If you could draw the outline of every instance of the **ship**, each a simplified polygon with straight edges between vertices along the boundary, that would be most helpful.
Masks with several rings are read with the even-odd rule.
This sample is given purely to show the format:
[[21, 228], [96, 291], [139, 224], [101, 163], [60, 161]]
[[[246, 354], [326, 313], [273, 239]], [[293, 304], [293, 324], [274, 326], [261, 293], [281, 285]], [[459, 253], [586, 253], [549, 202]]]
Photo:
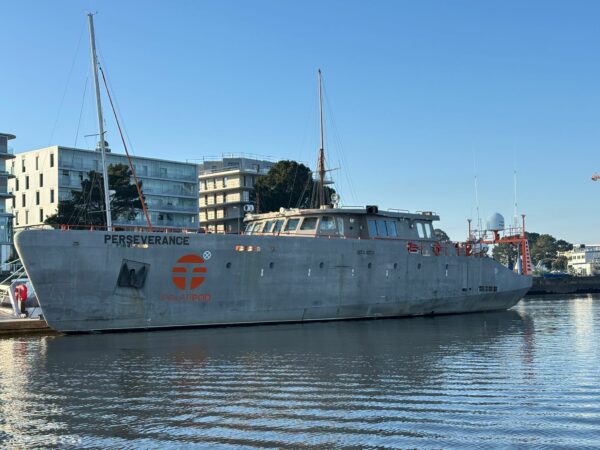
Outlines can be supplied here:
[[[260, 214], [250, 208], [244, 219], [245, 231], [239, 234], [188, 233], [154, 229], [148, 220], [148, 229], [134, 230], [112, 227], [110, 209], [106, 207], [106, 228], [73, 229], [67, 225], [49, 229], [23, 229], [15, 235], [15, 245], [49, 326], [61, 332], [72, 333], [359, 319], [465, 313], [510, 309], [520, 300], [531, 286], [530, 263], [524, 224], [520, 230], [505, 229], [498, 217], [484, 234], [469, 233], [469, 237], [463, 244], [437, 238], [432, 224], [440, 218], [433, 212], [382, 211], [375, 205], [360, 207], [341, 207], [335, 197], [326, 199], [321, 85], [319, 72], [321, 127], [321, 142], [318, 167], [318, 203], [315, 207], [286, 209]], [[517, 268], [511, 269], [489, 257], [487, 244], [510, 243], [519, 248]], [[90, 13], [89, 20], [93, 70], [97, 96], [100, 150], [105, 153], [92, 18]], [[110, 204], [108, 197], [109, 187], [105, 185], [106, 205]], [[108, 180], [104, 163], [104, 183]]]

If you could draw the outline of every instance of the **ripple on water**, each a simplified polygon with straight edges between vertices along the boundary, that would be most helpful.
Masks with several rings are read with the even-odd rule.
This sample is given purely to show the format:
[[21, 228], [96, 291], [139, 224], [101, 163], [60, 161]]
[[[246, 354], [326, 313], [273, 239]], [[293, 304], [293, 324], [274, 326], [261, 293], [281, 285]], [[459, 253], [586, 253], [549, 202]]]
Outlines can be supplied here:
[[208, 446], [227, 449], [242, 446], [275, 447], [480, 447], [541, 446], [600, 447], [598, 428], [600, 421], [600, 353], [596, 329], [600, 324], [600, 297], [523, 301], [514, 311], [421, 319], [409, 319], [101, 335], [0, 339], [0, 363], [4, 371], [0, 384], [0, 441], [3, 447], [92, 447], [147, 448]]

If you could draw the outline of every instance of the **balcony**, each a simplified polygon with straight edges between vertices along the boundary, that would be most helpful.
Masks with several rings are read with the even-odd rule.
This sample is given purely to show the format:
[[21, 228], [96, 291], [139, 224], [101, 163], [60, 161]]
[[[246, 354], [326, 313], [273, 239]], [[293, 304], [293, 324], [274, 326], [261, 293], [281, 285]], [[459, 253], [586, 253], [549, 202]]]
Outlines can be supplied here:
[[5, 149], [0, 150], [0, 158], [6, 160], [15, 158], [14, 151], [12, 147], [7, 147], [5, 150], [7, 151], [2, 151]]
[[187, 214], [200, 214], [197, 206], [166, 205], [156, 204], [148, 204], [147, 206], [149, 210], [153, 211], [164, 212], [179, 212]]
[[4, 176], [8, 178], [9, 179], [17, 177], [12, 173], [9, 171], [4, 170], [0, 170], [0, 177]]
[[197, 193], [186, 191], [182, 189], [174, 190], [169, 190], [165, 191], [157, 189], [149, 188], [144, 187], [142, 183], [142, 191], [144, 195], [161, 196], [183, 197], [186, 198], [194, 199], [197, 197]]

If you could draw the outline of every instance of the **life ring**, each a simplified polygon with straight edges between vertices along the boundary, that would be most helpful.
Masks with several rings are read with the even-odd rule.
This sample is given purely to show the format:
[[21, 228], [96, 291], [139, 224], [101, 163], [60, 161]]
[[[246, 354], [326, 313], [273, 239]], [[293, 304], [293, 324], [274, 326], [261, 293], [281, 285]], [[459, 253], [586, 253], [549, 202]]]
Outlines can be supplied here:
[[434, 256], [439, 256], [441, 252], [442, 248], [440, 243], [439, 242], [435, 242], [432, 247], [433, 249], [433, 253], [436, 255]]

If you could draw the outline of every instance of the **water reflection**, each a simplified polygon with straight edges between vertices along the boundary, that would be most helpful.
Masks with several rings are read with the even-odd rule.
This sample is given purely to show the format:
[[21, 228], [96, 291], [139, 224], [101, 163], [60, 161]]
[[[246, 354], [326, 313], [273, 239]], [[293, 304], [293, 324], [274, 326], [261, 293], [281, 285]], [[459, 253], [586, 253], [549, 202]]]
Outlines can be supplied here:
[[[597, 301], [574, 306], [574, 300], [548, 307], [532, 301], [514, 311], [428, 318], [247, 327], [143, 333], [22, 338], [1, 341], [3, 373], [18, 372], [2, 379], [1, 392], [3, 418], [0, 437], [8, 447], [50, 446], [103, 447], [227, 446], [296, 447], [313, 446], [462, 447], [473, 445], [567, 444], [590, 445], [591, 421], [600, 419], [599, 387], [589, 383], [595, 376], [590, 366], [600, 361], [597, 350], [586, 351], [586, 360], [578, 360], [575, 352], [565, 352], [581, 338], [571, 330], [588, 326], [588, 336], [599, 318]], [[562, 354], [559, 364], [577, 365], [579, 378], [557, 377], [555, 361], [546, 356]], [[567, 394], [570, 401], [588, 403], [584, 412], [572, 407], [563, 415]], [[592, 322], [581, 322], [579, 310]]]

